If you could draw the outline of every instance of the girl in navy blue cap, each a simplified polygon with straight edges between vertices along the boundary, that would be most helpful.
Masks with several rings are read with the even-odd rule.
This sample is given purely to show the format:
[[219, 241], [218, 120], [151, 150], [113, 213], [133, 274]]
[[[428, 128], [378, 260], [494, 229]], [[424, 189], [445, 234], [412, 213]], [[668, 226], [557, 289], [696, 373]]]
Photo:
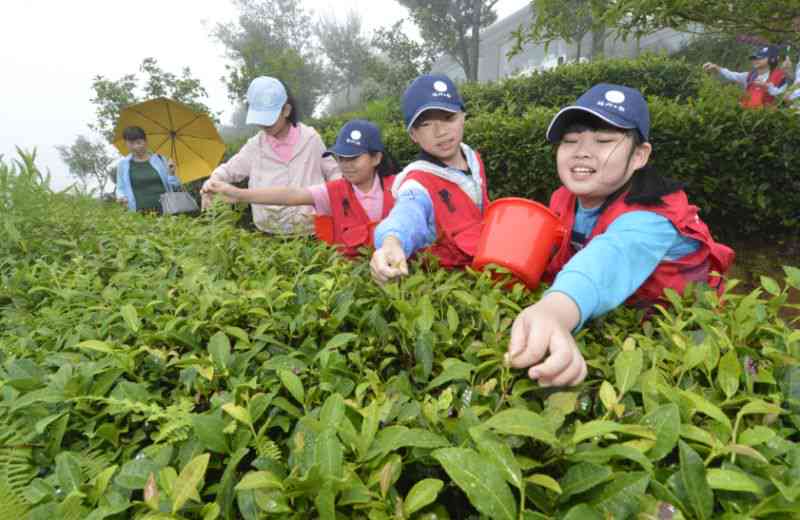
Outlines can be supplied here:
[[286, 206], [313, 206], [317, 216], [329, 217], [332, 228], [331, 242], [339, 244], [342, 252], [349, 256], [357, 256], [359, 247], [372, 245], [372, 231], [375, 225], [386, 216], [393, 207], [394, 201], [391, 190], [396, 169], [394, 162], [385, 149], [378, 127], [366, 120], [351, 120], [344, 125], [338, 135], [335, 145], [326, 151], [323, 156], [333, 155], [340, 167], [343, 178], [307, 187], [279, 186], [261, 188], [241, 189], [221, 181], [209, 181], [203, 188], [204, 193], [219, 193], [229, 201]]
[[558, 174], [563, 186], [553, 193], [549, 206], [569, 230], [547, 270], [553, 284], [540, 301], [524, 310], [515, 320], [506, 360], [511, 367], [528, 369], [529, 376], [544, 386], [574, 385], [586, 378], [587, 366], [572, 336], [590, 319], [608, 312], [624, 302], [644, 309], [663, 301], [663, 291], [668, 287], [681, 294], [689, 282], [702, 282], [722, 290], [722, 280], [716, 273], [724, 274], [733, 262], [734, 253], [730, 248], [714, 241], [706, 225], [699, 219], [697, 207], [690, 205], [680, 184], [645, 170], [652, 148], [649, 139], [650, 120], [647, 104], [639, 91], [623, 86], [599, 83], [580, 97], [575, 105], [563, 109], [554, 117], [547, 131], [547, 140], [555, 144]]
[[706, 63], [702, 66], [706, 72], [715, 72], [727, 80], [741, 84], [745, 89], [745, 94], [740, 102], [743, 108], [758, 108], [775, 103], [777, 97], [782, 95], [786, 89], [788, 83], [785, 72], [778, 66], [779, 52], [778, 48], [774, 46], [764, 46], [751, 55], [753, 69], [749, 72], [735, 72], [713, 63]]

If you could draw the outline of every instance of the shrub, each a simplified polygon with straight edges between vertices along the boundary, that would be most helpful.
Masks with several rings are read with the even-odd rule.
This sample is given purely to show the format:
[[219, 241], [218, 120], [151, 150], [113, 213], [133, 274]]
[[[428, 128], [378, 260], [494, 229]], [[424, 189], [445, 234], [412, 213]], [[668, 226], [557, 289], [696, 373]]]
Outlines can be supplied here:
[[8, 518], [204, 518], [410, 518], [430, 514], [440, 518], [613, 518], [795, 518], [800, 512], [800, 367], [800, 336], [783, 318], [789, 287], [800, 288], [800, 270], [786, 267], [786, 287], [765, 276], [761, 288], [747, 295], [727, 294], [722, 307], [713, 293], [693, 291], [643, 325], [637, 312], [620, 308], [576, 336], [591, 371], [578, 388], [543, 388], [501, 363], [513, 317], [540, 294], [499, 290], [486, 275], [414, 267], [410, 278], [381, 288], [370, 281], [367, 262], [347, 262], [326, 246], [307, 240], [282, 241], [232, 227], [236, 216], [220, 209], [199, 219], [146, 217], [88, 199], [31, 190], [31, 178], [0, 164], [0, 201], [12, 200], [0, 230], [0, 509]]

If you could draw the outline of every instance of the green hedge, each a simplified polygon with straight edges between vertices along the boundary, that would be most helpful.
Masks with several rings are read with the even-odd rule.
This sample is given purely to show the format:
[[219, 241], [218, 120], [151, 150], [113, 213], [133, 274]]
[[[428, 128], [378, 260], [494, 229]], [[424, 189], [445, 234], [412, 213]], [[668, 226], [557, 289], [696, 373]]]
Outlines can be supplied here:
[[[571, 103], [591, 86], [601, 82], [622, 84], [637, 88], [647, 95], [683, 100], [696, 97], [700, 91], [703, 81], [703, 73], [700, 67], [685, 61], [661, 55], [644, 54], [636, 59], [614, 59], [600, 60], [584, 64], [568, 64], [549, 71], [533, 73], [489, 83], [465, 83], [460, 85], [459, 89], [465, 101], [468, 113], [474, 114], [501, 109], [509, 113], [520, 114], [536, 106], [559, 107]], [[355, 118], [367, 119], [380, 124], [385, 124], [403, 121], [399, 98], [388, 98], [365, 104], [363, 109], [320, 119], [314, 122], [316, 127], [326, 131], [331, 128], [337, 129], [347, 120]]]
[[575, 338], [590, 368], [586, 381], [576, 388], [544, 388], [502, 363], [513, 318], [542, 293], [499, 289], [487, 274], [422, 269], [416, 262], [408, 279], [381, 288], [370, 280], [368, 262], [349, 262], [319, 241], [273, 239], [233, 227], [235, 216], [221, 206], [199, 218], [142, 216], [91, 199], [48, 193], [32, 171], [17, 172], [0, 162], [0, 475], [0, 510], [4, 519], [299, 520], [529, 519], [533, 520], [798, 518], [800, 511], [800, 335], [785, 317], [789, 287], [800, 288], [800, 269], [786, 267], [786, 285], [766, 276], [751, 294], [727, 294], [721, 307], [714, 293], [697, 291], [683, 299], [669, 294], [675, 305], [643, 326], [638, 312], [623, 307], [591, 324]]

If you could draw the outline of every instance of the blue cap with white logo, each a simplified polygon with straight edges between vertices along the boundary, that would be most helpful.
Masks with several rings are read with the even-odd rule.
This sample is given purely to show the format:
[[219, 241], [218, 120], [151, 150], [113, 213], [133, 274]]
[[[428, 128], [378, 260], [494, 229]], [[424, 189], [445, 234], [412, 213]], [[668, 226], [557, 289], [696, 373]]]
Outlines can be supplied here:
[[325, 152], [323, 153], [323, 157], [334, 154], [338, 156], [347, 157], [353, 157], [372, 152], [384, 152], [384, 147], [379, 128], [371, 122], [364, 120], [351, 120], [344, 125], [337, 136], [336, 143]]
[[554, 143], [560, 141], [563, 135], [572, 122], [583, 113], [591, 114], [613, 126], [624, 129], [636, 129], [644, 142], [649, 140], [650, 120], [649, 110], [646, 101], [638, 90], [625, 86], [601, 83], [592, 87], [578, 99], [574, 105], [562, 109], [552, 120], [547, 130], [546, 137], [549, 142]]
[[760, 48], [752, 54], [751, 53], [750, 59], [778, 58], [779, 54], [779, 49], [775, 46], [766, 46], [761, 48]]
[[402, 98], [402, 109], [407, 130], [409, 130], [421, 113], [430, 109], [437, 109], [455, 113], [464, 111], [464, 104], [454, 83], [446, 75], [426, 74], [416, 78], [406, 90]]
[[247, 92], [248, 110], [246, 120], [246, 124], [266, 126], [271, 126], [276, 123], [283, 108], [287, 101], [288, 97], [285, 87], [278, 79], [267, 76], [261, 76], [254, 79], [250, 84]]

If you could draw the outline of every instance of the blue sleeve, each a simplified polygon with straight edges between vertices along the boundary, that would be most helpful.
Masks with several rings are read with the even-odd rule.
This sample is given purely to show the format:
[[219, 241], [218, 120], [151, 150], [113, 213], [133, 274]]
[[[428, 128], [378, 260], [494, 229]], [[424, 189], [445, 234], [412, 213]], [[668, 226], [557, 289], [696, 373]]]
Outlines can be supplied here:
[[549, 292], [561, 292], [569, 296], [580, 309], [580, 321], [575, 330], [579, 330], [589, 319], [605, 314], [621, 304], [636, 291], [653, 272], [660, 262], [678, 252], [692, 251], [697, 248], [693, 240], [681, 237], [668, 219], [655, 213], [646, 211], [637, 211], [622, 215], [611, 224], [606, 231], [592, 239], [586, 247], [573, 256], [558, 274]]
[[176, 176], [167, 174], [167, 180], [170, 185], [176, 188], [178, 188], [181, 186], [181, 182], [179, 178]]
[[400, 240], [406, 257], [410, 257], [413, 253], [433, 243], [435, 236], [432, 201], [426, 191], [413, 189], [400, 192], [393, 208], [387, 217], [376, 227], [374, 238], [375, 247], [380, 249], [386, 237], [392, 235]]

